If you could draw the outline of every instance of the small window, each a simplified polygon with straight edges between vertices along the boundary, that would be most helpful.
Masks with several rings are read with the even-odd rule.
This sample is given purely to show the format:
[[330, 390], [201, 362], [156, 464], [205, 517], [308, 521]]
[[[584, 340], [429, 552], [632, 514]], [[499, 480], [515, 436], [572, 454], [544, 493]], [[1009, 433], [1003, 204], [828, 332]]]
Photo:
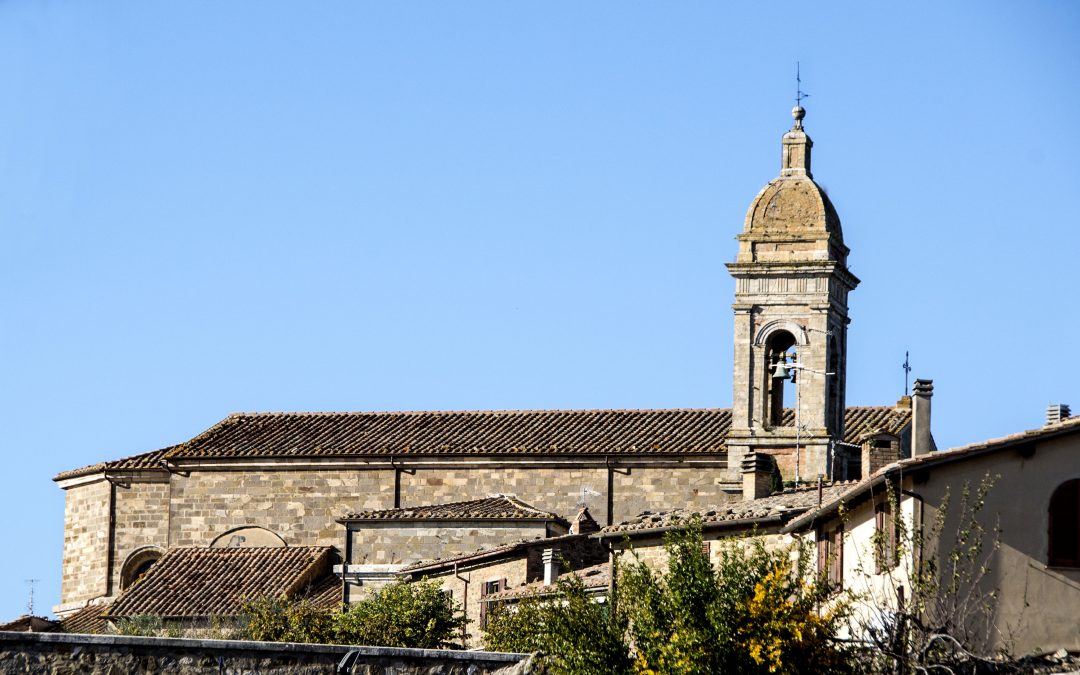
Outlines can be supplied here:
[[507, 579], [501, 579], [483, 582], [481, 586], [480, 619], [480, 628], [486, 629], [490, 615], [501, 605], [501, 603], [485, 600], [487, 596], [497, 593], [507, 588]]
[[819, 530], [817, 543], [818, 563], [818, 572], [821, 578], [822, 582], [826, 583], [831, 590], [838, 591], [843, 588], [843, 531], [842, 526], [838, 526], [834, 529], [828, 530]]
[[1073, 479], [1058, 486], [1051, 498], [1049, 510], [1049, 546], [1048, 565], [1058, 567], [1080, 567], [1080, 479]]
[[890, 502], [885, 501], [875, 506], [875, 524], [874, 547], [875, 573], [881, 574], [895, 568], [899, 562], [898, 550], [899, 530], [899, 524], [893, 514]]

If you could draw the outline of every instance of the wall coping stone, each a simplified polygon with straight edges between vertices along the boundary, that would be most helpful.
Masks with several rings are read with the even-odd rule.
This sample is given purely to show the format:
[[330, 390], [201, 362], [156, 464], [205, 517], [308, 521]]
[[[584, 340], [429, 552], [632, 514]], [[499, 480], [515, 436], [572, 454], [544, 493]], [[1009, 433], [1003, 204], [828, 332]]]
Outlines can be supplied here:
[[360, 656], [481, 662], [515, 664], [531, 657], [527, 654], [477, 651], [443, 650], [299, 643], [179, 638], [166, 638], [134, 636], [0, 631], [0, 649], [7, 649], [11, 643], [54, 643], [74, 646], [85, 645], [97, 645], [131, 647], [194, 649], [213, 651], [246, 651], [288, 653], [306, 653], [342, 656], [352, 651], [358, 652]]

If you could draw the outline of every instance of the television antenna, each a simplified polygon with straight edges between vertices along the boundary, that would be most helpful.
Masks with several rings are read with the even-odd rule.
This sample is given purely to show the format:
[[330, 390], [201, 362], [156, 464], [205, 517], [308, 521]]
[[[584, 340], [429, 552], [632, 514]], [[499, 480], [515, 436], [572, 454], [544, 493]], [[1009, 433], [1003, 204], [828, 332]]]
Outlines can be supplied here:
[[588, 497], [597, 497], [602, 495], [588, 486], [582, 486], [580, 497], [578, 503], [578, 507], [588, 507]]
[[902, 366], [905, 373], [905, 379], [904, 396], [909, 396], [909, 376], [912, 369], [909, 362], [909, 352], [905, 350], [905, 360]]
[[27, 606], [29, 616], [34, 616], [34, 585], [41, 581], [38, 579], [26, 579], [25, 581], [29, 587], [29, 596]]

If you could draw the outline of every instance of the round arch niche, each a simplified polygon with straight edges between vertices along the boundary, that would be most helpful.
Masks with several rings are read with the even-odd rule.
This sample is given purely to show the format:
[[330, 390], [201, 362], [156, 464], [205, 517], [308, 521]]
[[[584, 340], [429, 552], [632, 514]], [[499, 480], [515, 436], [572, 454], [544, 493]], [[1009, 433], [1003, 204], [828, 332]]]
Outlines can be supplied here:
[[165, 550], [157, 546], [144, 546], [134, 551], [128, 555], [121, 568], [120, 583], [121, 592], [129, 587], [151, 568], [164, 554]]
[[287, 547], [287, 543], [277, 534], [267, 529], [256, 526], [243, 526], [228, 531], [220, 535], [211, 542], [210, 547], [215, 548], [274, 547]]

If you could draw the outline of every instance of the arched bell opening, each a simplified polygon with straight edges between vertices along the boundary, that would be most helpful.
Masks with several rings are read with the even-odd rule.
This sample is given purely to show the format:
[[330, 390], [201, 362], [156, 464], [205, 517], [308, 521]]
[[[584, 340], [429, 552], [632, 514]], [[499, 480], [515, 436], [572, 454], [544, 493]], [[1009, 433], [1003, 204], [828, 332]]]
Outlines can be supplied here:
[[[770, 335], [765, 344], [765, 354], [767, 366], [765, 374], [765, 419], [767, 428], [785, 426], [784, 413], [785, 401], [791, 402], [795, 400], [795, 383], [796, 371], [787, 367], [796, 362], [797, 354], [795, 347], [797, 341], [791, 333], [785, 330], [779, 330]], [[788, 420], [789, 427], [794, 421]]]

